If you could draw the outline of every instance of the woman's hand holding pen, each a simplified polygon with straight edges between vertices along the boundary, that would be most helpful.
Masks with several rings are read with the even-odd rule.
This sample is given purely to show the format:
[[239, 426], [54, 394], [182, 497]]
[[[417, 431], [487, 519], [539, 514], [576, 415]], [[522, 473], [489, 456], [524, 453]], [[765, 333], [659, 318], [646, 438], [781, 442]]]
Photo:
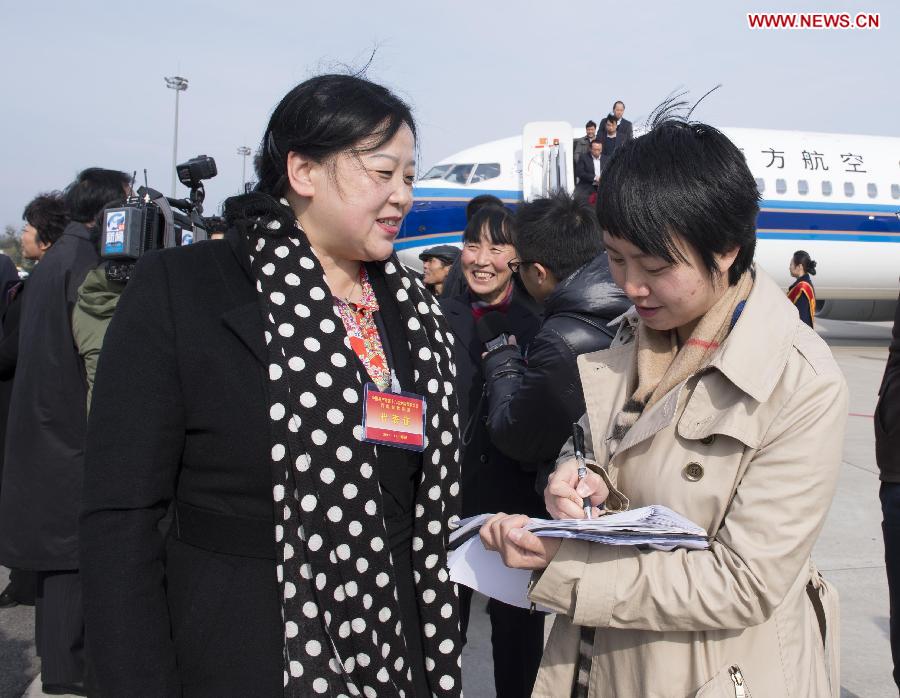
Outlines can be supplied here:
[[539, 570], [546, 568], [560, 547], [563, 539], [539, 537], [523, 528], [529, 521], [529, 517], [522, 515], [511, 515], [500, 513], [493, 516], [481, 526], [480, 536], [485, 549], [497, 551], [506, 565], [512, 568]]
[[571, 518], [578, 519], [585, 518], [584, 499], [589, 498], [592, 509], [592, 516], [599, 515], [601, 506], [608, 496], [609, 491], [603, 479], [589, 468], [583, 480], [579, 481], [578, 474], [578, 465], [576, 458], [559, 464], [550, 476], [544, 492], [545, 507], [553, 519]]
[[[497, 513], [481, 526], [480, 535], [485, 549], [498, 552], [506, 565], [513, 568], [537, 570], [546, 568], [557, 552], [562, 542], [559, 538], [538, 537], [524, 528], [529, 522], [528, 516]], [[609, 492], [604, 480], [590, 469], [579, 481], [577, 460], [573, 459], [560, 464], [550, 478], [545, 493], [545, 503], [552, 518], [585, 518], [584, 503], [588, 498], [592, 508], [592, 516], [598, 516]]]

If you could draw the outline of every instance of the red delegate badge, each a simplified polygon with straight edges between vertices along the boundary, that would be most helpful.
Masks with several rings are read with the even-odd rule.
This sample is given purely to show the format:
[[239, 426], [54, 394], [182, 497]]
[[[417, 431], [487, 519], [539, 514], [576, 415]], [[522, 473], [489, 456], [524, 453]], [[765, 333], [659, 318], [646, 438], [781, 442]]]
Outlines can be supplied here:
[[365, 394], [363, 416], [364, 441], [419, 451], [424, 451], [424, 436], [426, 412], [425, 399], [421, 396], [413, 393], [397, 392], [380, 392], [374, 384], [370, 383], [365, 385]]

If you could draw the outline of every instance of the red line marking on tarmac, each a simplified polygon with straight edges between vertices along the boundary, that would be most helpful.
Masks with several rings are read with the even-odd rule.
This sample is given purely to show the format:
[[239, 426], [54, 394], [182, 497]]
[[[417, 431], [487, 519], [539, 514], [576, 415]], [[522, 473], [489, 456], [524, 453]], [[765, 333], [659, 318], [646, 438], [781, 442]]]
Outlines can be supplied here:
[[875, 416], [873, 415], [857, 413], [851, 413], [853, 412], [847, 414], [852, 417], [872, 418]]

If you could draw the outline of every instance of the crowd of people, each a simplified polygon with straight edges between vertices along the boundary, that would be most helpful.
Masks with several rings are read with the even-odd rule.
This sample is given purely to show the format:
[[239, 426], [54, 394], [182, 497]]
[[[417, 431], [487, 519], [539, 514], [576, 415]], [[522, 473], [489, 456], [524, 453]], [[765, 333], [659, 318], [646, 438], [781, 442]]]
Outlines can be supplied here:
[[[718, 130], [662, 110], [637, 140], [620, 102], [575, 145], [580, 188], [509, 208], [488, 194], [469, 202], [461, 249], [445, 244], [422, 252], [423, 276], [400, 264], [392, 246], [412, 202], [417, 132], [409, 107], [388, 89], [356, 76], [322, 75], [298, 84], [275, 107], [261, 140], [255, 191], [227, 199], [216, 240], [144, 254], [127, 286], [108, 279], [97, 253], [98, 215], [131, 192], [126, 174], [92, 167], [62, 192], [39, 196], [25, 208], [24, 254], [39, 262], [24, 285], [12, 272], [4, 281], [0, 374], [9, 391], [0, 505], [0, 563], [13, 570], [3, 603], [36, 603], [36, 641], [44, 692], [99, 696], [460, 696], [472, 591], [449, 580], [447, 538], [459, 516], [497, 512], [481, 530], [482, 543], [511, 567], [535, 570], [529, 598], [557, 615], [545, 644], [545, 613], [488, 602], [497, 697], [725, 695], [839, 695], [836, 596], [810, 558], [837, 484], [848, 387], [826, 345], [813, 330], [815, 262], [802, 250], [793, 257], [791, 298], [753, 263], [758, 194], [741, 152]], [[662, 503], [696, 522], [710, 534], [708, 550], [651, 549], [536, 537], [523, 528], [530, 517], [575, 518]], [[880, 411], [884, 434], [896, 435], [896, 409], [884, 396], [900, 382], [886, 377]], [[588, 471], [579, 475], [574, 456], [573, 424], [585, 432]]]
[[596, 122], [590, 119], [585, 125], [586, 136], [574, 140], [573, 146], [573, 162], [576, 185], [575, 194], [579, 199], [595, 205], [600, 178], [605, 168], [619, 148], [623, 147], [633, 139], [633, 125], [629, 120], [624, 118], [625, 103], [618, 99], [614, 104], [611, 112], [600, 121], [599, 130]]

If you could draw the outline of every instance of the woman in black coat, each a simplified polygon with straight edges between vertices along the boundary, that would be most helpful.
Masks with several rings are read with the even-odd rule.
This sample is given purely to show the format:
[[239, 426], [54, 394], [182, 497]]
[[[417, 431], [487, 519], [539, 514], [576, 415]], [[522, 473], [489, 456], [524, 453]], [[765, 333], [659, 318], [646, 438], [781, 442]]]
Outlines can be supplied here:
[[[454, 353], [457, 369], [456, 383], [459, 395], [460, 424], [463, 434], [462, 479], [462, 507], [464, 516], [521, 509], [532, 516], [547, 517], [542, 498], [535, 489], [536, 464], [526, 464], [507, 457], [492, 444], [486, 424], [488, 401], [483, 394], [485, 381], [482, 371], [482, 354], [487, 350], [484, 340], [498, 330], [515, 337], [518, 344], [526, 348], [539, 328], [539, 318], [531, 311], [526, 292], [518, 290], [508, 263], [516, 258], [512, 234], [512, 215], [505, 207], [490, 206], [480, 210], [469, 220], [464, 235], [460, 262], [469, 290], [458, 296], [442, 300], [441, 305], [455, 338]], [[542, 653], [544, 615], [491, 600], [488, 605], [491, 621], [495, 684], [498, 698], [516, 698], [530, 696]], [[464, 633], [467, 625], [471, 590], [460, 588]], [[493, 327], [493, 331], [479, 330], [479, 325]]]
[[[393, 254], [393, 240], [411, 203], [415, 145], [414, 121], [406, 105], [383, 88], [360, 78], [330, 75], [311, 79], [292, 90], [275, 109], [262, 141], [256, 192], [226, 201], [227, 239], [145, 255], [120, 302], [100, 358], [90, 418], [82, 541], [87, 629], [97, 694], [171, 696], [460, 695], [457, 600], [445, 569], [449, 518], [458, 514], [458, 443], [449, 341], [437, 305]], [[176, 516], [165, 542], [156, 528], [172, 502]]]
[[[78, 564], [78, 526], [86, 418], [84, 406], [85, 387], [82, 367], [74, 347], [70, 320], [77, 289], [88, 269], [96, 263], [97, 253], [88, 228], [79, 221], [81, 210], [67, 206], [63, 196], [55, 192], [37, 196], [25, 207], [22, 246], [23, 256], [39, 262], [28, 277], [28, 294], [18, 293], [4, 318], [4, 332], [10, 332], [0, 347], [0, 373], [9, 384], [4, 423], [2, 482], [0, 489], [0, 563], [10, 567], [10, 588], [0, 594], [0, 606], [20, 602], [35, 602], [35, 644], [41, 659], [41, 678], [45, 692], [81, 693], [84, 674], [82, 600]], [[95, 192], [92, 180], [83, 188]]]
[[796, 279], [788, 289], [788, 297], [797, 308], [801, 320], [811, 327], [814, 327], [816, 304], [815, 294], [811, 276], [816, 274], [816, 263], [806, 251], [798, 250], [793, 254], [789, 267], [789, 271], [792, 277]]

